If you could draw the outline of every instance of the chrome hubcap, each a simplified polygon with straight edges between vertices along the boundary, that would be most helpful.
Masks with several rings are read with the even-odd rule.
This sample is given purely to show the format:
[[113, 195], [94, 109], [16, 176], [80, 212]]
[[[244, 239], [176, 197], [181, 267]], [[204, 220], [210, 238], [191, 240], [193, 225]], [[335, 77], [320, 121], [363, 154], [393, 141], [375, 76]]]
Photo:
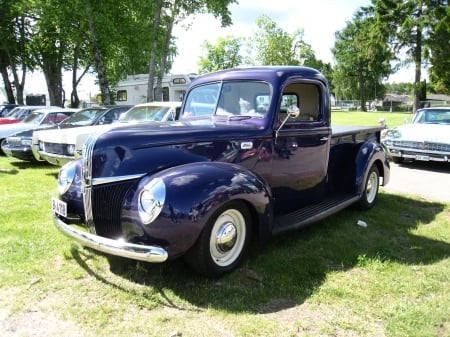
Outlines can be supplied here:
[[236, 242], [237, 238], [237, 232], [236, 228], [233, 223], [229, 222], [222, 225], [217, 232], [216, 237], [216, 246], [218, 250], [219, 251], [224, 253], [229, 251], [232, 249]]

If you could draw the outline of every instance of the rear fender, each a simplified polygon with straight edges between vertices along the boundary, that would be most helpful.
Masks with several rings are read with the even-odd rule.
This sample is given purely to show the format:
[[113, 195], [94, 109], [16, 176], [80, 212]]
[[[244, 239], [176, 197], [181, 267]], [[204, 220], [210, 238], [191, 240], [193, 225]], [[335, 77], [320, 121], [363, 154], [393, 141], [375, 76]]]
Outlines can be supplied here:
[[[167, 249], [170, 258], [182, 255], [194, 245], [205, 225], [215, 210], [224, 204], [232, 200], [241, 200], [247, 204], [255, 222], [260, 227], [256, 228], [260, 236], [268, 235], [272, 216], [270, 190], [262, 178], [239, 165], [215, 162], [197, 162], [173, 167], [143, 178], [136, 187], [129, 192], [122, 216], [122, 223], [127, 225], [123, 227], [128, 241], [147, 241], [156, 242]], [[164, 182], [165, 190], [165, 196], [161, 211], [158, 217], [149, 224], [137, 223], [139, 219], [138, 210], [138, 201], [140, 190], [153, 179], [159, 179]]]
[[367, 177], [368, 170], [372, 167], [373, 164], [376, 164], [379, 170], [380, 176], [383, 177], [383, 185], [387, 184], [389, 177], [389, 162], [385, 152], [380, 144], [372, 142], [364, 142], [360, 147], [356, 155], [355, 160], [356, 173], [355, 186], [355, 190], [360, 196], [364, 188], [365, 181]]

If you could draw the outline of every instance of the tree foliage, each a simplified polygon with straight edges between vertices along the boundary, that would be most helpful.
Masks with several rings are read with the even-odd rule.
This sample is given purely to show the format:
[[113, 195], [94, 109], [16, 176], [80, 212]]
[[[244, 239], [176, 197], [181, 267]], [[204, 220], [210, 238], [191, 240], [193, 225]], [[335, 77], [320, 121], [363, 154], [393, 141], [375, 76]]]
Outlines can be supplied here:
[[[138, 0], [129, 2], [118, 0], [73, 0], [66, 2], [59, 0], [1, 0], [0, 5], [0, 69], [9, 101], [14, 102], [14, 88], [19, 102], [23, 105], [23, 92], [26, 71], [40, 70], [45, 74], [51, 105], [64, 105], [65, 93], [62, 86], [62, 75], [64, 70], [72, 71], [72, 88], [70, 96], [72, 107], [79, 104], [77, 87], [83, 75], [88, 71], [96, 72], [103, 103], [111, 103], [113, 94], [111, 89], [118, 80], [129, 74], [144, 73], [155, 74], [160, 78], [171, 68], [171, 61], [176, 52], [172, 31], [173, 25], [188, 16], [198, 13], [210, 13], [219, 18], [224, 26], [231, 24], [231, 17], [227, 6], [237, 0], [193, 0], [188, 2], [181, 0], [160, 0], [156, 1]], [[159, 20], [153, 20], [160, 14]]]
[[242, 64], [243, 59], [240, 51], [243, 43], [243, 39], [238, 37], [229, 36], [225, 37], [219, 37], [216, 45], [204, 40], [202, 47], [206, 52], [206, 56], [199, 59], [198, 63], [199, 69], [199, 74], [203, 73], [236, 67]]
[[384, 35], [375, 29], [375, 19], [373, 13], [367, 10], [361, 10], [356, 12], [351, 22], [347, 22], [346, 27], [340, 31], [336, 32], [336, 39], [335, 44], [332, 50], [336, 61], [334, 72], [335, 92], [338, 97], [344, 97], [348, 99], [359, 100], [361, 109], [366, 111], [366, 101], [376, 99], [378, 95], [382, 94], [381, 84], [381, 80], [390, 74], [391, 70], [389, 61], [393, 57], [390, 52]]
[[450, 5], [447, 1], [447, 6], [442, 6], [435, 9], [435, 19], [432, 23], [432, 28], [430, 34], [429, 48], [430, 54], [430, 62], [431, 66], [429, 70], [430, 78], [430, 86], [432, 91], [435, 92], [450, 94], [450, 13]]
[[[403, 52], [406, 57], [402, 57], [399, 61], [398, 65], [413, 64], [415, 73], [414, 82], [414, 111], [419, 107], [422, 93], [424, 88], [422, 88], [422, 68], [424, 64], [430, 60], [432, 46], [436, 46], [436, 28], [446, 24], [439, 21], [446, 18], [448, 23], [448, 15], [441, 15], [443, 8], [448, 7], [448, 0], [407, 0], [403, 1], [383, 0], [372, 0], [373, 7], [378, 23], [378, 29], [388, 37], [389, 43], [396, 55], [402, 55]], [[435, 49], [435, 57], [439, 57], [439, 48]], [[434, 58], [433, 62], [440, 62], [441, 60]]]

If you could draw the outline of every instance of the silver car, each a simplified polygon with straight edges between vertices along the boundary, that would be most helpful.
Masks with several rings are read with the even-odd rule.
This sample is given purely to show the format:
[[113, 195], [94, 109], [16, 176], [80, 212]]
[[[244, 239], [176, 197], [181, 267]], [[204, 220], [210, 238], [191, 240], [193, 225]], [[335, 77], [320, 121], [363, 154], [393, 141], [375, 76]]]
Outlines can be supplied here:
[[450, 107], [434, 107], [420, 109], [416, 112], [411, 123], [387, 130], [383, 142], [389, 151], [393, 161], [397, 163], [405, 161], [433, 161], [448, 162], [450, 159]]

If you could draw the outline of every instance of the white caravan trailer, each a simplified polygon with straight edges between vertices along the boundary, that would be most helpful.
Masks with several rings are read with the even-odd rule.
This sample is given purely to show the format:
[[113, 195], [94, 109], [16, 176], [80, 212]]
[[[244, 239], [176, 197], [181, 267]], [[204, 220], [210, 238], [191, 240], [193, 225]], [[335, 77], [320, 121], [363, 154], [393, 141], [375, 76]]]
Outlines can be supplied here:
[[[147, 102], [147, 96], [148, 74], [138, 74], [136, 75], [130, 75], [125, 79], [118, 82], [116, 89], [116, 104], [121, 105], [134, 105]], [[184, 93], [193, 78], [194, 79], [197, 75], [195, 74], [168, 74], [163, 77], [162, 84], [163, 101], [181, 101]], [[153, 85], [156, 87], [156, 77]]]

